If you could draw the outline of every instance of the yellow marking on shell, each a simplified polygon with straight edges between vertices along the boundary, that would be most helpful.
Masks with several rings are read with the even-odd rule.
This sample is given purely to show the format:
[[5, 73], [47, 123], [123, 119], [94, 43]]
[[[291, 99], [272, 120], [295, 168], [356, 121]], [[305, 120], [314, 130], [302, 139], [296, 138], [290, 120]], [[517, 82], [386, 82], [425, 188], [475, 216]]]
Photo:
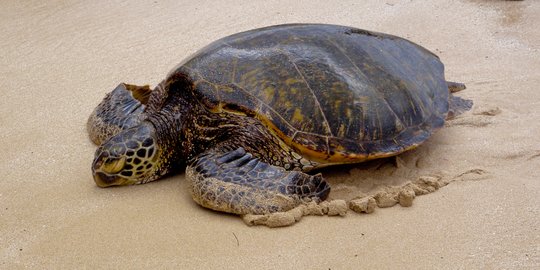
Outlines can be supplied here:
[[247, 82], [255, 82], [257, 78], [256, 79], [256, 74], [260, 73], [259, 69], [253, 69], [241, 75], [240, 82], [242, 82], [242, 85], [251, 85]]
[[222, 92], [232, 93], [236, 91], [232, 88], [228, 86], [224, 85], [219, 85], [217, 88], [218, 91], [224, 91]]
[[301, 144], [293, 142], [291, 137], [287, 136], [278, 128], [273, 124], [271, 120], [264, 115], [260, 114], [256, 115], [256, 116], [266, 127], [286, 144], [286, 145], [302, 155], [303, 157], [321, 164], [319, 165], [323, 166], [326, 164], [336, 164], [355, 163], [365, 161], [367, 157], [364, 155], [337, 153], [330, 155], [327, 153], [318, 151]]
[[306, 147], [306, 146], [291, 142], [290, 146], [295, 149], [305, 157], [313, 161], [320, 163], [319, 166], [323, 166], [331, 164], [341, 164], [356, 163], [363, 162], [375, 159], [384, 158], [394, 156], [413, 149], [419, 146], [419, 144], [412, 145], [398, 152], [382, 152], [370, 153], [369, 155], [352, 153], [347, 153], [344, 147], [340, 145], [336, 146], [332, 149], [335, 152], [331, 155], [316, 151], [312, 149]]
[[265, 101], [270, 102], [273, 98], [275, 94], [275, 88], [274, 88], [270, 86], [268, 87], [267, 87], [263, 90], [264, 94]]
[[300, 80], [296, 78], [289, 78], [285, 80], [285, 84], [288, 86], [289, 86], [300, 83], [303, 84], [303, 80]]
[[106, 173], [113, 174], [115, 174], [119, 172], [123, 169], [126, 162], [126, 157], [123, 156], [119, 159], [109, 160], [104, 164], [102, 165], [101, 170]]
[[346, 108], [345, 115], [346, 113], [347, 119], [351, 119], [353, 111], [349, 108]]
[[360, 97], [359, 98], [359, 102], [363, 104], [368, 104], [370, 100], [369, 96], [362, 96]]
[[293, 106], [290, 100], [286, 100], [288, 101], [285, 101], [285, 105], [287, 108], [291, 108]]
[[336, 100], [334, 103], [334, 108], [336, 111], [340, 111], [338, 110], [341, 108], [342, 100]]
[[285, 143], [289, 147], [293, 148], [297, 152], [301, 153], [303, 157], [308, 157], [313, 160], [316, 160], [311, 156], [318, 156], [320, 160], [324, 160], [328, 156], [326, 153], [322, 153], [309, 149], [306, 147], [297, 143], [293, 143], [292, 137], [287, 136], [278, 128], [274, 124], [271, 120], [264, 115], [258, 114], [256, 117], [273, 133]]
[[[298, 88], [293, 86], [303, 85], [304, 83], [303, 81], [296, 78], [290, 78], [285, 80], [285, 83], [289, 89], [289, 91], [292, 95], [296, 95], [298, 92]], [[285, 92], [287, 91], [282, 91]]]
[[300, 153], [304, 157], [321, 164], [321, 165], [330, 164], [338, 164], [357, 163], [365, 161], [370, 159], [370, 157], [365, 155], [359, 154], [348, 153], [340, 152], [335, 152], [334, 154], [330, 155], [325, 152], [320, 152], [297, 143], [291, 142], [291, 147]]
[[300, 109], [298, 108], [296, 108], [293, 114], [293, 116], [292, 121], [297, 122], [302, 122], [304, 119], [304, 115], [302, 114]]
[[338, 132], [337, 136], [339, 137], [343, 137], [345, 134], [345, 125], [341, 124], [340, 125], [338, 131]]
[[289, 100], [289, 96], [288, 96], [286, 91], [280, 91], [278, 92], [280, 101], [284, 103], [285, 102]]
[[321, 152], [305, 146], [306, 145], [299, 144], [291, 141], [291, 147], [297, 151], [303, 156], [309, 159], [323, 164], [325, 163], [332, 162], [328, 159], [332, 156], [330, 156], [325, 152]]

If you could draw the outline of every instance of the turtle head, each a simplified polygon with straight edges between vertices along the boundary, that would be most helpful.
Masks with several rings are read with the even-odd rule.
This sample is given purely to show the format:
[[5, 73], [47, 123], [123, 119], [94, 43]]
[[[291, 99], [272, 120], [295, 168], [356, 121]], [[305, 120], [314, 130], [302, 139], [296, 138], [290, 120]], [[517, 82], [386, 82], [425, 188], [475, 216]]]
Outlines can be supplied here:
[[97, 149], [92, 166], [92, 170], [95, 182], [98, 186], [103, 187], [118, 185], [127, 185], [144, 183], [155, 180], [163, 175], [167, 172], [166, 166], [163, 166], [162, 150], [158, 144], [155, 128], [149, 122], [144, 122], [139, 125], [123, 131], [107, 140]]

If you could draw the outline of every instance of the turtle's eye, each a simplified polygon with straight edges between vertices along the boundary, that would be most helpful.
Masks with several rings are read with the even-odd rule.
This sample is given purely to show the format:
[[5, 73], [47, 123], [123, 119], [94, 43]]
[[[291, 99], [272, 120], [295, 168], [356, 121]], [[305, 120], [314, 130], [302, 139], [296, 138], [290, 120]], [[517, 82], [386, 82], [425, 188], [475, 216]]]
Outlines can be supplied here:
[[101, 168], [102, 171], [111, 174], [115, 174], [121, 171], [124, 167], [126, 162], [126, 158], [124, 157], [121, 157], [117, 158], [110, 158], [105, 161]]

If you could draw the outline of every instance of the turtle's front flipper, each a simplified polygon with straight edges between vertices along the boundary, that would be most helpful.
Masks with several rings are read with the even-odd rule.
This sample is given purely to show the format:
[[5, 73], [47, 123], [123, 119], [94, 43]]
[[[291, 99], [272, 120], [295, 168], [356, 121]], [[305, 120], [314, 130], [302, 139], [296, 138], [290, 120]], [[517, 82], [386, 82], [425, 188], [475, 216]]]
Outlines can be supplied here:
[[190, 190], [195, 201], [204, 207], [219, 211], [238, 214], [264, 214], [289, 210], [308, 200], [325, 200], [331, 188], [320, 175], [310, 175], [297, 171], [287, 171], [282, 168], [268, 164], [254, 157], [242, 148], [237, 149], [226, 153], [218, 153], [211, 151], [201, 155], [186, 169], [186, 176], [190, 184]]
[[122, 83], [115, 88], [111, 93], [107, 94], [103, 100], [95, 109], [90, 116], [87, 123], [87, 129], [91, 139], [95, 144], [99, 145], [104, 141], [116, 134], [122, 130], [132, 127], [140, 123], [143, 118], [142, 114], [150, 96], [151, 90], [148, 86], [137, 86]]

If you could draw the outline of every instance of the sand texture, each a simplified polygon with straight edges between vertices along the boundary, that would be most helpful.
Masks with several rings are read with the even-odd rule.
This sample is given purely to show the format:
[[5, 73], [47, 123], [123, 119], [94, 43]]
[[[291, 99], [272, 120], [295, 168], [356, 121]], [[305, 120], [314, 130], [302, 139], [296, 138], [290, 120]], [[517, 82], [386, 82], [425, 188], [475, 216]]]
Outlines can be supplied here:
[[[540, 1], [437, 0], [335, 1], [34, 1], [4, 0], [0, 2], [0, 140], [2, 146], [0, 164], [0, 269], [131, 269], [540, 269]], [[456, 95], [475, 101], [473, 109], [451, 121], [419, 148], [396, 157], [362, 164], [329, 168], [321, 171], [333, 187], [329, 202], [319, 205], [305, 205], [291, 212], [274, 216], [249, 216], [242, 218], [201, 208], [190, 198], [184, 173], [145, 185], [102, 189], [94, 184], [90, 169], [95, 149], [85, 129], [88, 116], [105, 95], [121, 82], [156, 85], [180, 61], [211, 41], [239, 31], [270, 25], [296, 22], [341, 24], [405, 37], [437, 53], [445, 64], [447, 79], [465, 83], [468, 88]]]

